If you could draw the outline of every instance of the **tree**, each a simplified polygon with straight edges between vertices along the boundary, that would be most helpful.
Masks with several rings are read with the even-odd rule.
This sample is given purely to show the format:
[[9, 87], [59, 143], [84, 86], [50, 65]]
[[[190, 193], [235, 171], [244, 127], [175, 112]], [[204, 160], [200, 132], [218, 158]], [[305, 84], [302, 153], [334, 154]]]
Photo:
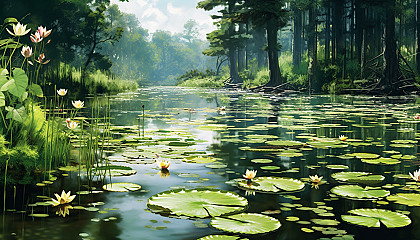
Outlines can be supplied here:
[[193, 40], [197, 39], [198, 35], [199, 35], [198, 24], [195, 20], [191, 19], [189, 19], [184, 25], [183, 38], [187, 40], [189, 44], [192, 44]]

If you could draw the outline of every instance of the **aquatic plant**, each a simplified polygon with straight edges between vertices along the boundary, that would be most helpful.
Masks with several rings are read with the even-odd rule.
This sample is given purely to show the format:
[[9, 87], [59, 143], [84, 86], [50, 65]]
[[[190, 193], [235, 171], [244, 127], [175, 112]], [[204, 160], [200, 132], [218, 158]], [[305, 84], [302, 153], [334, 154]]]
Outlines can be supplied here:
[[349, 138], [343, 135], [340, 135], [339, 138], [339, 140], [344, 141], [345, 141]]
[[255, 178], [256, 174], [257, 174], [257, 170], [248, 170], [247, 168], [245, 175], [244, 173], [243, 177], [248, 180], [253, 180], [251, 179]]
[[7, 28], [6, 27], [7, 32], [13, 36], [19, 36], [17, 37], [23, 36], [30, 32], [31, 29], [26, 29], [26, 26], [28, 25], [24, 25], [19, 22], [16, 23], [18, 24], [12, 24], [13, 30], [13, 32], [12, 32]]
[[410, 173], [409, 174], [412, 178], [413, 179], [418, 182], [420, 182], [420, 169], [418, 170], [413, 172], [413, 173], [414, 174]]
[[56, 198], [57, 199], [52, 198], [52, 205], [55, 206], [66, 204], [67, 204], [73, 201], [73, 199], [77, 196], [75, 195], [71, 195], [71, 191], [70, 191], [67, 193], [63, 190], [61, 194], [61, 196], [56, 193], [54, 194]]

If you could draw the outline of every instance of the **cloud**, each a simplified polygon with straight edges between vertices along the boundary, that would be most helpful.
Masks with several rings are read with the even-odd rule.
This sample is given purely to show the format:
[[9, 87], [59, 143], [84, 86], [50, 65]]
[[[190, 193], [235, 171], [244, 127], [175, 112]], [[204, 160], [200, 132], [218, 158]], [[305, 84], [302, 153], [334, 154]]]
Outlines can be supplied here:
[[173, 6], [172, 2], [169, 2], [167, 5], [167, 10], [170, 14], [175, 15], [182, 15], [186, 13], [186, 10], [183, 8], [178, 8]]

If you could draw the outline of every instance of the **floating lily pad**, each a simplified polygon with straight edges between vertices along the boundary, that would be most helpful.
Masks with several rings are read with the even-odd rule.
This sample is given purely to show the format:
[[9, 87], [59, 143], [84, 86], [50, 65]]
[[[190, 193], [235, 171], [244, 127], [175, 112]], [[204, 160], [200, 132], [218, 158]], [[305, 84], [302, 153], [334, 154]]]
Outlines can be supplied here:
[[189, 163], [197, 163], [201, 164], [210, 163], [216, 161], [216, 159], [214, 158], [208, 157], [204, 157], [198, 156], [200, 157], [188, 157], [183, 159], [182, 161]]
[[269, 159], [252, 159], [251, 162], [256, 163], [270, 163], [274, 161], [270, 159]]
[[278, 155], [276, 156], [283, 157], [300, 157], [304, 155], [300, 152], [282, 152], [275, 155]]
[[107, 165], [109, 166], [104, 166], [98, 167], [93, 169], [94, 172], [99, 175], [116, 176], [126, 176], [133, 175], [137, 173], [137, 171], [132, 169], [132, 168], [127, 166], [111, 165]]
[[355, 209], [348, 212], [355, 215], [342, 215], [342, 219], [347, 222], [354, 224], [368, 227], [377, 228], [381, 227], [381, 225], [385, 225], [388, 228], [392, 228], [403, 227], [412, 223], [409, 217], [403, 214], [383, 209]]
[[340, 222], [336, 220], [332, 219], [311, 219], [312, 222], [318, 225], [329, 226], [335, 226], [339, 224]]
[[387, 190], [379, 189], [375, 189], [368, 187], [364, 188], [360, 186], [356, 185], [340, 185], [342, 186], [337, 186], [331, 189], [330, 191], [335, 194], [339, 196], [358, 199], [373, 199], [382, 198], [387, 196], [391, 193]]
[[244, 211], [248, 204], [247, 199], [235, 193], [221, 190], [203, 189], [195, 189], [191, 190], [179, 189], [167, 191], [154, 195], [149, 198], [147, 206], [153, 210], [159, 210], [163, 213], [181, 216], [196, 217], [201, 218], [221, 216], [222, 215], [236, 213]]
[[326, 165], [326, 168], [336, 170], [341, 170], [348, 169], [349, 167], [345, 165]]
[[299, 148], [304, 146], [304, 143], [296, 141], [278, 140], [274, 140], [276, 141], [267, 141], [266, 144], [275, 146], [279, 147], [288, 148]]
[[357, 157], [355, 158], [364, 159], [375, 159], [380, 157], [380, 155], [371, 153], [354, 153], [350, 154], [348, 154], [346, 155]]
[[131, 183], [111, 183], [103, 186], [103, 189], [107, 191], [118, 192], [124, 192], [135, 191], [141, 189], [141, 186], [137, 184]]
[[196, 240], [214, 240], [212, 239], [217, 240], [249, 240], [246, 238], [242, 238], [238, 236], [222, 235], [210, 235], [203, 237]]
[[251, 213], [242, 213], [240, 214], [232, 215], [225, 217], [216, 217], [211, 220], [210, 224], [214, 227], [221, 230], [234, 233], [249, 234], [260, 234], [269, 232], [273, 231], [277, 229], [281, 226], [280, 222], [275, 218], [261, 214]]
[[264, 170], [277, 170], [282, 169], [278, 166], [262, 166], [261, 169]]
[[399, 204], [410, 206], [420, 206], [420, 194], [410, 193], [397, 193], [397, 194], [389, 196], [387, 198], [388, 201], [394, 201]]
[[247, 180], [238, 181], [238, 186], [242, 188], [247, 189], [265, 192], [278, 193], [288, 191], [296, 191], [300, 190], [304, 188], [305, 184], [299, 180], [291, 178], [277, 177], [258, 177], [253, 179], [249, 184]]
[[366, 172], [339, 172], [331, 175], [331, 177], [338, 181], [353, 183], [370, 184], [377, 184], [381, 182], [385, 179], [385, 177], [381, 175], [374, 175], [370, 173]]
[[388, 165], [392, 165], [401, 163], [402, 162], [396, 159], [390, 158], [386, 158], [380, 157], [382, 158], [372, 159], [361, 159], [361, 161], [370, 164], [375, 164]]

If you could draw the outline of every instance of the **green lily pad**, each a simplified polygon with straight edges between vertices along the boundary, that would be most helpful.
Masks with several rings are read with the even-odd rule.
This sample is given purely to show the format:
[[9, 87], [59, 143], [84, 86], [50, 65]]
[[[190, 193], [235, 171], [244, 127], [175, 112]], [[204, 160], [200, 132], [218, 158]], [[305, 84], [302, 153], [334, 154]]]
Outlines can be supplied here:
[[342, 186], [337, 186], [331, 189], [330, 191], [335, 194], [339, 196], [358, 199], [373, 199], [382, 198], [387, 196], [391, 193], [387, 190], [379, 189], [373, 189], [369, 187], [364, 188], [360, 186], [356, 185], [340, 185]]
[[371, 153], [354, 153], [350, 154], [348, 154], [346, 155], [357, 157], [355, 158], [364, 159], [375, 159], [380, 157], [380, 155]]
[[410, 193], [397, 193], [397, 194], [389, 196], [387, 198], [388, 201], [394, 201], [399, 204], [410, 206], [420, 206], [420, 194]]
[[385, 179], [385, 177], [381, 175], [374, 175], [370, 173], [366, 172], [339, 172], [331, 175], [331, 177], [338, 181], [353, 183], [370, 184], [377, 184], [381, 182]]
[[210, 235], [203, 237], [196, 240], [214, 240], [212, 239], [217, 240], [249, 240], [246, 238], [242, 238], [238, 236], [222, 235]]
[[242, 214], [231, 215], [227, 217], [216, 217], [211, 220], [210, 224], [214, 227], [221, 230], [234, 233], [249, 234], [260, 234], [269, 232], [273, 231], [277, 229], [281, 226], [281, 223], [275, 218], [261, 214], [251, 213], [240, 213]]
[[264, 170], [277, 170], [282, 169], [278, 166], [262, 166], [261, 169]]
[[326, 165], [326, 168], [336, 170], [341, 170], [348, 169], [349, 167], [345, 165]]
[[409, 217], [403, 214], [383, 209], [355, 209], [348, 212], [356, 215], [342, 215], [342, 219], [347, 222], [358, 225], [375, 228], [380, 228], [383, 224], [388, 228], [392, 228], [403, 227], [412, 223]]
[[332, 219], [311, 219], [312, 222], [318, 225], [329, 226], [335, 226], [339, 224], [340, 222], [336, 220]]
[[277, 156], [282, 157], [299, 157], [303, 156], [303, 153], [299, 152], [283, 152], [276, 154]]
[[164, 213], [180, 216], [196, 217], [201, 218], [213, 217], [240, 212], [244, 211], [248, 204], [247, 199], [235, 193], [221, 190], [205, 189], [195, 189], [191, 190], [179, 189], [171, 190], [156, 194], [149, 198], [147, 206], [152, 210], [158, 210]]
[[103, 166], [95, 168], [92, 170], [98, 175], [117, 176], [126, 176], [133, 175], [137, 173], [137, 171], [132, 169], [131, 167], [125, 166], [113, 165], [109, 165], [107, 166]]
[[279, 147], [288, 148], [299, 148], [304, 146], [304, 143], [296, 141], [278, 140], [274, 140], [276, 141], [267, 141], [266, 144], [275, 146]]
[[299, 180], [291, 178], [277, 177], [258, 177], [253, 179], [251, 183], [246, 180], [239, 181], [238, 184], [239, 187], [249, 190], [253, 190], [265, 192], [278, 193], [288, 191], [296, 191], [300, 190], [304, 188], [305, 184]]
[[387, 158], [381, 157], [382, 158], [374, 159], [361, 159], [361, 161], [369, 164], [373, 164], [380, 165], [378, 164], [385, 165], [392, 165], [401, 163], [402, 162], [396, 159], [391, 158]]
[[274, 161], [270, 159], [269, 159], [252, 159], [251, 162], [256, 163], [270, 163]]
[[103, 189], [107, 191], [118, 192], [124, 192], [135, 191], [141, 189], [141, 186], [137, 184], [131, 183], [111, 183], [103, 186]]

